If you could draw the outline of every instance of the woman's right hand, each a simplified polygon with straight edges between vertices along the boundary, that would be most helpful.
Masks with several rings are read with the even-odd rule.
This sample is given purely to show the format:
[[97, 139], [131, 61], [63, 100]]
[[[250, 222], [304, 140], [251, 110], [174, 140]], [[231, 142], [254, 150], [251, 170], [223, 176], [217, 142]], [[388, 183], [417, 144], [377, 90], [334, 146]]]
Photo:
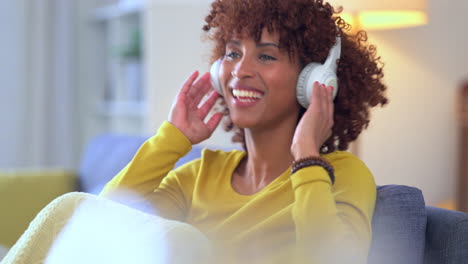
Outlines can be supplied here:
[[[168, 121], [182, 132], [189, 140], [193, 144], [197, 144], [209, 138], [219, 124], [223, 116], [223, 113], [215, 113], [205, 124], [204, 120], [214, 105], [219, 95], [217, 92], [211, 89], [210, 74], [206, 73], [196, 80], [199, 74], [198, 71], [194, 71], [184, 83], [175, 100], [170, 112]], [[199, 105], [203, 97], [207, 94], [210, 89], [212, 90], [207, 100], [200, 106]]]

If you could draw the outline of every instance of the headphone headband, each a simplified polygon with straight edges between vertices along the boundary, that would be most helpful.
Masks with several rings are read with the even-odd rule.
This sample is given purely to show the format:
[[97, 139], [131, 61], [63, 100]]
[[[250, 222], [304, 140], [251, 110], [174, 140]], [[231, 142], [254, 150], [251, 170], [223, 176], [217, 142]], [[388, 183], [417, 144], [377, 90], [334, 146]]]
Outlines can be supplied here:
[[341, 53], [341, 38], [342, 37], [338, 36], [336, 38], [336, 43], [331, 49], [327, 58], [327, 59], [324, 64], [325, 67], [330, 69], [336, 72], [337, 67], [336, 60], [340, 59]]

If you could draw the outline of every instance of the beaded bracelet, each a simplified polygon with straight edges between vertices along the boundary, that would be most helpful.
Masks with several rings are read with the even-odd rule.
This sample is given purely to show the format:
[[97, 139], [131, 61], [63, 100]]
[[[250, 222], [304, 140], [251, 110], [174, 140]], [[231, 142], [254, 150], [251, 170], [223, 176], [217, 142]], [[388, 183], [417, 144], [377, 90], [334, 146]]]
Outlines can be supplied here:
[[324, 159], [320, 157], [313, 156], [309, 156], [309, 157], [300, 158], [299, 160], [293, 162], [291, 172], [291, 174], [293, 174], [300, 169], [311, 166], [320, 166], [324, 168], [328, 173], [329, 176], [332, 183], [333, 184], [335, 180], [334, 171], [334, 169], [330, 163]]

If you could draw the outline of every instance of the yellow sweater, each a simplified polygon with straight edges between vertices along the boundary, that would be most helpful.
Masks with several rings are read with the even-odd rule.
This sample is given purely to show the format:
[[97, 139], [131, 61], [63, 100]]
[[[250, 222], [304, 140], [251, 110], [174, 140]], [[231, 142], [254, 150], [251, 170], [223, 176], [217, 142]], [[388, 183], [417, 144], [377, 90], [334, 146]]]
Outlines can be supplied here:
[[335, 170], [336, 182], [332, 185], [326, 171], [318, 166], [304, 168], [291, 175], [289, 168], [261, 191], [252, 195], [241, 195], [232, 188], [231, 179], [234, 170], [247, 152], [236, 150], [230, 152], [203, 150], [201, 158], [173, 170], [175, 163], [191, 150], [191, 143], [180, 131], [167, 121], [159, 129], [157, 134], [143, 144], [131, 162], [115, 177], [104, 188], [102, 195], [106, 195], [119, 188], [128, 188], [139, 193], [154, 205], [159, 215], [171, 219], [187, 222], [205, 233], [212, 242], [219, 259], [215, 263], [227, 263], [227, 259], [235, 263], [290, 263], [294, 261], [300, 263], [365, 263], [371, 239], [371, 223], [376, 197], [376, 188], [372, 174], [361, 161], [350, 153], [339, 151], [322, 156], [332, 164]]

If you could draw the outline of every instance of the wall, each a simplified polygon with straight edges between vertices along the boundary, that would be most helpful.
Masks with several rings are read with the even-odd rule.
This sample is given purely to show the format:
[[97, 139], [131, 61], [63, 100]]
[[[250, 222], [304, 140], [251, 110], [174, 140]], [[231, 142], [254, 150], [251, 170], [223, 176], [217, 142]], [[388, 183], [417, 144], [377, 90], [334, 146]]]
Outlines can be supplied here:
[[5, 168], [58, 166], [68, 168], [73, 167], [74, 158], [71, 150], [74, 146], [73, 137], [73, 104], [72, 100], [73, 82], [73, 66], [69, 59], [73, 49], [73, 32], [71, 26], [74, 15], [72, 6], [73, 2], [55, 1], [1, 1], [0, 6], [0, 39], [2, 46], [0, 53], [0, 59], [2, 63], [0, 67], [0, 122], [2, 126], [0, 140], [0, 167]]
[[374, 111], [373, 117], [369, 130], [364, 133], [361, 140], [361, 156], [373, 172], [378, 184], [406, 184], [422, 188], [427, 204], [433, 204], [455, 198], [455, 191], [458, 163], [458, 130], [455, 103], [458, 89], [462, 80], [468, 78], [468, 54], [465, 49], [468, 45], [468, 35], [464, 18], [468, 9], [468, 2], [463, 0], [447, 1], [428, 0], [428, 7], [430, 23], [424, 27], [376, 32], [370, 32], [371, 40], [377, 45], [379, 53], [385, 63], [385, 80], [389, 88], [388, 93], [390, 100], [388, 107]]
[[[153, 134], [162, 122], [167, 119], [173, 100], [182, 84], [189, 74], [195, 70], [199, 70], [201, 74], [209, 70], [209, 43], [201, 41], [201, 36], [204, 19], [209, 9], [209, 4], [201, 2], [195, 3], [181, 1], [169, 4], [164, 1], [152, 1], [147, 12], [145, 33], [146, 38], [147, 68], [150, 72], [146, 73], [147, 78], [146, 82], [147, 92], [150, 104], [149, 109], [149, 117], [147, 133]], [[219, 128], [209, 140], [203, 143], [207, 145], [224, 146], [230, 145], [230, 136]]]
[[24, 129], [23, 115], [21, 106], [23, 102], [24, 95], [23, 91], [24, 81], [21, 77], [21, 73], [25, 66], [23, 53], [24, 41], [23, 31], [25, 14], [24, 10], [23, 1], [0, 1], [0, 41], [2, 44], [0, 51], [0, 89], [0, 168], [22, 166], [21, 162], [18, 161], [17, 157], [22, 155], [22, 142], [20, 137], [17, 137], [19, 131]]

